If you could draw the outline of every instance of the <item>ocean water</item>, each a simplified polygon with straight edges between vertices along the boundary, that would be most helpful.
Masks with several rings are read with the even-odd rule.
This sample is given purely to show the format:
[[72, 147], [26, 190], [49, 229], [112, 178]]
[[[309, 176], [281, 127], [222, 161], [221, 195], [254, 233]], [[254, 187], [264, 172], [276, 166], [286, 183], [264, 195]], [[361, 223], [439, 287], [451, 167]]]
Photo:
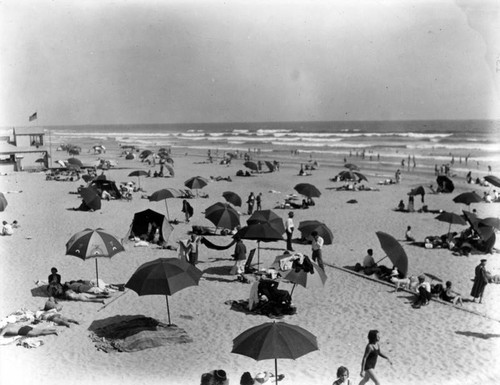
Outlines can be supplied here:
[[55, 126], [45, 128], [54, 144], [70, 143], [84, 138], [96, 143], [113, 140], [122, 145], [135, 145], [145, 149], [168, 147], [181, 150], [186, 149], [232, 151], [247, 151], [259, 148], [262, 152], [283, 153], [295, 151], [314, 154], [319, 157], [342, 156], [365, 152], [366, 156], [380, 157], [384, 159], [400, 159], [407, 156], [417, 156], [430, 162], [448, 162], [452, 159], [493, 164], [500, 162], [500, 121], [492, 120], [443, 121], [429, 120], [417, 121], [362, 121], [304, 122], [238, 123], [123, 125]]

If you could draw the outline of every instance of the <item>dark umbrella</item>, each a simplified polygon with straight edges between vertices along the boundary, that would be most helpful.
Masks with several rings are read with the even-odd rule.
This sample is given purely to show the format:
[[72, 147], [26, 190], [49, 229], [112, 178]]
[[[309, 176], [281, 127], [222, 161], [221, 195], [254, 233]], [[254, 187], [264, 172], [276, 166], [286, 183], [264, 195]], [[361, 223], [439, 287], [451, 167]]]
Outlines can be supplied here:
[[302, 268], [297, 271], [293, 268], [286, 273], [283, 279], [287, 280], [293, 283], [294, 285], [292, 289], [291, 294], [292, 295], [296, 285], [300, 285], [306, 288], [319, 288], [323, 287], [326, 281], [327, 277], [325, 273], [316, 263], [312, 262], [311, 263], [313, 267], [313, 272], [307, 272]]
[[89, 182], [93, 180], [94, 178], [94, 177], [88, 174], [84, 174], [83, 176], [82, 174], [82, 178], [85, 182]]
[[314, 230], [324, 239], [324, 244], [328, 245], [333, 243], [334, 236], [331, 230], [323, 223], [316, 220], [308, 220], [306, 221], [301, 221], [298, 228], [300, 232], [301, 230], [303, 240], [309, 237]]
[[338, 177], [342, 180], [354, 180], [358, 179], [358, 181], [359, 181], [363, 180], [368, 181], [368, 180], [364, 174], [358, 172], [352, 171], [348, 170], [350, 171], [341, 171], [338, 175]]
[[379, 240], [380, 244], [386, 255], [402, 274], [406, 276], [408, 269], [408, 258], [403, 248], [399, 242], [395, 238], [388, 234], [380, 231], [379, 230], [376, 234]]
[[311, 184], [307, 183], [298, 183], [294, 188], [298, 193], [305, 196], [309, 198], [316, 197], [320, 197], [321, 193], [318, 188]]
[[177, 190], [172, 188], [166, 188], [157, 191], [152, 194], [148, 197], [149, 201], [159, 201], [164, 200], [165, 202], [167, 217], [169, 220], [169, 214], [167, 202], [167, 199], [172, 198], [177, 198], [181, 196], [181, 192]]
[[358, 171], [361, 169], [356, 165], [351, 163], [348, 163], [344, 164], [344, 166], [345, 167], [352, 171], [353, 170]]
[[242, 201], [241, 197], [237, 194], [233, 192], [229, 191], [225, 191], [227, 192], [223, 192], [222, 196], [226, 199], [226, 201], [234, 205], [235, 206], [237, 206], [241, 207], [242, 205]]
[[184, 185], [189, 188], [197, 190], [197, 196], [198, 194], [198, 190], [204, 187], [208, 184], [208, 180], [200, 176], [196, 176], [191, 178], [190, 178], [184, 182]]
[[3, 212], [6, 208], [8, 204], [8, 203], [3, 193], [0, 192], [0, 212]]
[[132, 153], [128, 153], [125, 157], [126, 160], [131, 160], [135, 158], [135, 155]]
[[424, 202], [425, 190], [423, 186], [419, 186], [417, 187], [412, 189], [408, 194], [410, 196], [422, 195], [421, 196], [422, 203]]
[[448, 212], [444, 211], [434, 218], [436, 219], [443, 222], [449, 223], [449, 228], [448, 233], [450, 233], [451, 225], [453, 224], [466, 225], [466, 221], [463, 218], [463, 217], [457, 214], [452, 212]]
[[139, 157], [140, 159], [144, 159], [148, 157], [149, 155], [153, 154], [153, 152], [149, 150], [144, 150], [140, 153]]
[[493, 217], [489, 217], [488, 218], [480, 219], [479, 222], [480, 227], [482, 225], [492, 227], [500, 230], [500, 219], [498, 218]]
[[237, 234], [241, 239], [256, 240], [258, 246], [257, 250], [258, 260], [258, 266], [260, 263], [260, 241], [269, 242], [283, 240], [283, 235], [282, 237], [284, 231], [278, 230], [271, 225], [271, 224], [267, 222], [263, 223], [256, 222], [248, 225], [240, 229]]
[[68, 164], [79, 166], [81, 169], [83, 166], [83, 164], [79, 159], [75, 158], [69, 158], [67, 161]]
[[80, 191], [80, 195], [87, 206], [95, 211], [101, 209], [101, 198], [99, 194], [94, 188], [90, 187], [85, 187], [87, 188], [82, 188]]
[[485, 180], [491, 184], [497, 187], [500, 187], [500, 178], [497, 177], [492, 175], [488, 175], [484, 177]]
[[271, 210], [258, 210], [253, 213], [247, 220], [248, 225], [259, 223], [267, 223], [281, 234], [283, 234], [285, 231], [283, 220], [281, 217]]
[[97, 257], [106, 257], [110, 258], [120, 252], [125, 251], [120, 241], [112, 235], [105, 232], [100, 228], [94, 229], [96, 230], [86, 229], [73, 235], [66, 244], [66, 255], [70, 255], [78, 257], [84, 260], [91, 258], [96, 258], [95, 262], [96, 266], [96, 273], [97, 285], [99, 285], [98, 276], [98, 266]]
[[251, 161], [246, 161], [245, 163], [244, 161], [244, 166], [254, 171], [258, 171], [259, 170], [258, 166], [255, 162]]
[[69, 164], [69, 162], [66, 166], [67, 169], [69, 170], [80, 171], [81, 169], [81, 167], [77, 164]]
[[318, 349], [317, 339], [312, 333], [296, 325], [288, 324], [284, 322], [268, 322], [248, 329], [236, 337], [233, 341], [233, 346], [232, 353], [239, 354], [252, 358], [258, 361], [262, 360], [271, 359], [275, 359], [275, 379], [278, 375], [277, 358], [292, 359], [296, 359], [302, 356]]
[[211, 221], [218, 228], [234, 229], [240, 225], [240, 220], [238, 212], [230, 205], [226, 203], [221, 203], [219, 202], [209, 207], [205, 211], [205, 218]]
[[145, 263], [137, 269], [125, 285], [125, 287], [132, 289], [140, 296], [147, 295], [165, 295], [168, 315], [168, 324], [171, 325], [168, 296], [173, 294], [185, 288], [198, 285], [202, 272], [194, 266], [177, 258], [160, 258], [146, 263]]
[[451, 193], [454, 189], [454, 185], [451, 179], [444, 175], [441, 175], [437, 176], [436, 181], [439, 187], [441, 192], [447, 193]]
[[94, 179], [99, 180], [105, 180], [103, 181], [107, 180], [107, 178], [105, 174], [103, 173], [99, 175]]
[[139, 187], [140, 189], [140, 177], [142, 176], [146, 176], [149, 174], [146, 171], [142, 170], [136, 170], [132, 172], [127, 176], [132, 177], [138, 177], [138, 181]]
[[452, 200], [456, 203], [462, 203], [468, 205], [472, 204], [470, 203], [475, 203], [482, 202], [482, 198], [475, 192], [473, 191], [471, 192], [466, 192], [458, 195]]

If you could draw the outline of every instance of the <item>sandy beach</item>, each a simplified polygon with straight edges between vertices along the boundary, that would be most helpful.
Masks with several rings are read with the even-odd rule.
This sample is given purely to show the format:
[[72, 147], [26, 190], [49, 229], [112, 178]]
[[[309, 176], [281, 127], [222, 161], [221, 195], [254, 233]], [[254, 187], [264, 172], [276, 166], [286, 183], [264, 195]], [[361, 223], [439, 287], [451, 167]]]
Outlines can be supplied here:
[[[319, 350], [295, 360], [278, 360], [278, 371], [286, 376], [282, 384], [332, 384], [339, 365], [349, 367], [352, 382], [357, 383], [368, 330], [379, 329], [381, 337], [380, 346], [394, 363], [391, 367], [384, 359], [379, 361], [376, 372], [383, 384], [495, 384], [499, 376], [500, 286], [493, 284], [487, 285], [482, 304], [466, 302], [462, 309], [434, 301], [418, 310], [411, 307], [411, 295], [403, 291], [395, 292], [394, 287], [340, 269], [361, 262], [368, 248], [373, 248], [376, 261], [385, 255], [374, 232], [383, 231], [402, 241], [407, 226], [411, 224], [415, 238], [422, 241], [425, 236], [445, 234], [449, 225], [434, 219], [435, 215], [427, 213], [402, 213], [393, 211], [400, 199], [407, 201], [407, 192], [418, 185], [433, 183], [436, 177], [430, 172], [404, 172], [401, 184], [378, 185], [378, 181], [393, 176], [395, 169], [356, 160], [375, 191], [335, 191], [342, 183], [328, 180], [342, 170], [342, 159], [320, 163], [320, 167], [307, 177], [297, 176], [300, 159], [283, 156], [279, 172], [255, 174], [251, 177], [236, 177], [236, 172], [244, 168], [242, 160], [234, 160], [229, 166], [205, 163], [204, 154], [181, 154], [174, 151], [175, 178], [140, 178], [144, 193], [135, 192], [132, 200], [103, 202], [102, 209], [95, 212], [78, 212], [69, 209], [79, 206], [80, 198], [74, 192], [83, 181], [69, 182], [45, 181], [45, 173], [10, 173], [0, 176], [0, 186], [10, 204], [0, 217], [10, 222], [17, 220], [21, 225], [12, 236], [0, 238], [2, 260], [0, 308], [4, 317], [19, 309], [37, 310], [44, 305], [46, 298], [31, 295], [36, 281], [45, 279], [55, 265], [64, 281], [95, 278], [94, 260], [85, 261], [65, 254], [65, 244], [73, 234], [86, 228], [102, 228], [120, 238], [125, 238], [135, 212], [148, 208], [165, 214], [164, 202], [151, 202], [140, 197], [165, 187], [184, 188], [184, 181], [194, 175], [231, 177], [232, 181], [211, 181], [203, 190], [209, 197], [189, 200], [195, 211], [191, 223], [184, 223], [180, 199], [169, 199], [168, 204], [171, 219], [179, 219], [167, 244], [175, 246], [187, 236], [193, 225], [213, 226], [203, 215], [204, 209], [216, 202], [223, 202], [222, 192], [232, 190], [245, 199], [250, 191], [263, 193], [263, 209], [272, 209], [288, 195], [295, 193], [292, 186], [302, 182], [314, 184], [322, 193], [315, 206], [305, 210], [295, 210], [295, 225], [304, 220], [316, 219], [325, 223], [333, 230], [334, 244], [325, 246], [324, 257], [328, 279], [323, 289], [313, 291], [298, 287], [292, 296], [298, 314], [283, 317], [283, 321], [301, 326], [317, 336]], [[132, 353], [106, 353], [98, 351], [89, 337], [89, 328], [92, 322], [119, 315], [144, 315], [166, 322], [165, 298], [161, 296], [138, 296], [134, 291], [118, 292], [105, 304], [63, 301], [63, 314], [81, 322], [68, 328], [58, 326], [59, 335], [41, 337], [45, 344], [35, 349], [26, 349], [13, 344], [0, 347], [0, 379], [2, 383], [67, 385], [80, 384], [197, 384], [202, 373], [216, 369], [225, 369], [231, 384], [238, 384], [242, 372], [274, 371], [274, 361], [258, 361], [231, 353], [233, 338], [248, 328], [272, 320], [262, 315], [248, 315], [231, 310], [228, 301], [248, 299], [250, 285], [239, 282], [230, 274], [232, 249], [217, 252], [200, 245], [199, 269], [204, 272], [199, 284], [176, 293], [169, 299], [172, 321], [187, 332], [194, 342], [164, 346]], [[475, 268], [481, 258], [488, 258], [488, 270], [495, 274], [500, 273], [500, 263], [496, 255], [455, 256], [447, 249], [427, 249], [402, 242], [409, 259], [409, 275], [431, 274], [454, 283], [455, 289], [468, 300]], [[99, 277], [107, 283], [125, 283], [140, 264], [161, 257], [177, 257], [177, 251], [135, 246], [127, 242], [124, 251], [109, 259], [99, 258]], [[117, 167], [106, 171], [107, 177], [118, 183], [136, 179], [127, 176], [132, 170], [149, 168], [138, 160], [125, 161], [116, 142], [109, 145], [106, 158], [118, 161]], [[462, 192], [471, 190], [463, 175], [456, 175], [454, 194], [426, 194], [428, 208], [459, 212], [466, 206], [453, 203], [452, 198]], [[260, 256], [263, 267], [268, 267], [286, 246], [284, 241], [263, 244]], [[481, 217], [498, 217], [500, 205], [480, 203], [473, 206]], [[230, 243], [230, 237], [212, 236], [209, 241], [222, 245]], [[296, 251], [310, 255], [310, 245], [295, 244]], [[83, 153], [79, 158], [85, 163], [94, 161], [98, 156]], [[248, 218], [245, 205], [240, 210], [242, 223]], [[284, 220], [289, 210], [275, 209]], [[256, 247], [256, 242], [244, 241], [248, 249]], [[291, 291], [291, 285], [284, 283], [279, 287]], [[473, 186], [476, 190], [487, 191], [486, 187]], [[454, 225], [459, 232], [466, 227]], [[354, 198], [357, 204], [346, 204]], [[417, 197], [416, 208], [422, 207]]]

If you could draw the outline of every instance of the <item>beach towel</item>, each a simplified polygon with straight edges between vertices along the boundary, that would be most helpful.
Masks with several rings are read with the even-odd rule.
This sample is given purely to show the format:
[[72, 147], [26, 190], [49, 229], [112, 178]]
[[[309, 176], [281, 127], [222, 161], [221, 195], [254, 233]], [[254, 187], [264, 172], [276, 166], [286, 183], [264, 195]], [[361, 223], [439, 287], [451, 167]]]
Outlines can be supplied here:
[[174, 325], [168, 325], [149, 317], [138, 315], [113, 322], [97, 327], [91, 326], [91, 330], [90, 337], [98, 350], [109, 352], [117, 351], [122, 352], [132, 352], [177, 343], [188, 343], [193, 341], [187, 334], [185, 330]]

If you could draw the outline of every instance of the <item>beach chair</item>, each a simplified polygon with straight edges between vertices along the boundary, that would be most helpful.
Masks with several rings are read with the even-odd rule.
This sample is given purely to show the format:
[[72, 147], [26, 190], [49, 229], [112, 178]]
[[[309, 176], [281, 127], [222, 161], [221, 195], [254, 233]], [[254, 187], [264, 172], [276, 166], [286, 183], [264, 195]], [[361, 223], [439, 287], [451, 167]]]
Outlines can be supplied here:
[[246, 261], [245, 265], [244, 270], [246, 274], [250, 274], [256, 271], [256, 269], [252, 267], [252, 263], [256, 250], [254, 247], [250, 252]]

